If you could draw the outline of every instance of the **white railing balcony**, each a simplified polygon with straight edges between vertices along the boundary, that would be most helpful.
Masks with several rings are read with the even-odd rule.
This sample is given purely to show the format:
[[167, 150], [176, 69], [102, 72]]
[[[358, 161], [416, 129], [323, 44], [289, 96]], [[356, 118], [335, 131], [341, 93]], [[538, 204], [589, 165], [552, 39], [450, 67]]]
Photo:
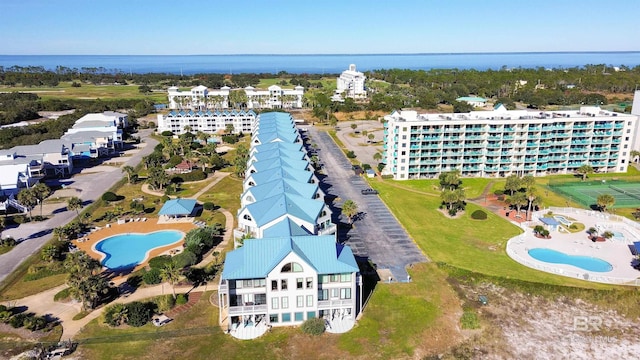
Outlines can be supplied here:
[[248, 314], [266, 313], [267, 309], [267, 304], [262, 304], [264, 305], [255, 305], [233, 306], [229, 306], [228, 311], [229, 315]]
[[337, 226], [334, 224], [332, 224], [327, 227], [318, 230], [318, 235], [328, 235], [335, 234], [336, 232]]
[[318, 309], [325, 309], [339, 307], [349, 306], [353, 305], [353, 300], [351, 299], [346, 299], [342, 300], [322, 300], [318, 301]]

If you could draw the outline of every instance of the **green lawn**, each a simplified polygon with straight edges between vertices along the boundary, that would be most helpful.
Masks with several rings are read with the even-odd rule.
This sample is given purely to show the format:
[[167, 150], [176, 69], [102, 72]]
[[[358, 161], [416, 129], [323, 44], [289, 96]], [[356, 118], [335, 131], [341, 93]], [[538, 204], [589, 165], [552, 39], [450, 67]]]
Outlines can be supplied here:
[[84, 84], [80, 87], [72, 87], [70, 82], [61, 82], [57, 87], [0, 87], [0, 91], [17, 92], [32, 92], [44, 99], [114, 99], [118, 98], [123, 99], [149, 99], [159, 103], [165, 103], [168, 101], [166, 92], [154, 92], [148, 95], [143, 94], [138, 91], [139, 85], [98, 85]]
[[519, 264], [507, 256], [505, 251], [506, 241], [522, 232], [520, 229], [509, 222], [488, 211], [488, 220], [480, 221], [471, 219], [470, 213], [483, 207], [469, 203], [464, 214], [460, 218], [452, 219], [439, 212], [440, 197], [421, 194], [405, 190], [395, 186], [404, 186], [404, 182], [391, 181], [371, 181], [370, 184], [380, 192], [380, 196], [420, 247], [432, 261], [446, 263], [459, 268], [495, 276], [553, 284], [558, 284], [596, 288], [604, 288], [604, 285], [562, 277], [534, 270]]

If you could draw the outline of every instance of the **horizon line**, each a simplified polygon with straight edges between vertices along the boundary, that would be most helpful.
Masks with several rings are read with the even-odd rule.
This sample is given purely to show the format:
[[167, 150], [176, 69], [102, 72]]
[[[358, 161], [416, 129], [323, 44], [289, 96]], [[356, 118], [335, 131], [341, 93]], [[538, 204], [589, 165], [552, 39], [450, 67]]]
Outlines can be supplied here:
[[483, 55], [506, 54], [581, 54], [604, 53], [640, 53], [640, 50], [615, 50], [611, 51], [603, 50], [585, 50], [583, 51], [519, 51], [497, 52], [436, 52], [430, 53], [426, 52], [410, 53], [318, 53], [249, 53], [227, 54], [0, 54], [0, 56], [114, 56], [205, 56], [387, 56], [410, 55]]

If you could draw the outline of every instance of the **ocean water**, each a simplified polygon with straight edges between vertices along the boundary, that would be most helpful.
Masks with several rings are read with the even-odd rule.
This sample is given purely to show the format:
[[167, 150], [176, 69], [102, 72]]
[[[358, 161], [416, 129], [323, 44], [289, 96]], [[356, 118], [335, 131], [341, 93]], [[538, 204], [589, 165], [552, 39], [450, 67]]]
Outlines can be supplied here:
[[356, 64], [359, 71], [364, 71], [395, 68], [400, 69], [423, 70], [452, 68], [484, 70], [505, 68], [568, 68], [589, 65], [626, 66], [631, 68], [640, 65], [640, 51], [638, 52], [563, 52], [541, 53], [464, 53], [442, 54], [367, 54], [349, 55], [345, 54], [327, 55], [40, 55], [0, 55], [0, 66], [6, 68], [14, 66], [36, 66], [55, 71], [57, 66], [80, 69], [85, 68], [103, 68], [110, 72], [193, 74], [198, 73], [221, 73], [225, 74], [250, 73], [276, 73], [283, 71], [296, 74], [305, 73], [323, 74], [328, 73], [339, 73], [348, 68], [348, 64]]

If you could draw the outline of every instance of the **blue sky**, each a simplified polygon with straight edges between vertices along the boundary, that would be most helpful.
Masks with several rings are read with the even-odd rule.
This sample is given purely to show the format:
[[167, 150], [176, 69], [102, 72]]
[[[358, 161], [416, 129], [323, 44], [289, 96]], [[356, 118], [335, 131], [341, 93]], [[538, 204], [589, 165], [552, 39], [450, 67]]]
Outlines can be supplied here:
[[625, 0], [610, 2], [598, 0], [409, 0], [209, 0], [170, 0], [1, 0], [0, 5], [0, 55], [77, 54], [117, 55], [158, 54], [329, 54], [408, 53], [511, 52], [556, 51], [640, 51], [639, 0]]

